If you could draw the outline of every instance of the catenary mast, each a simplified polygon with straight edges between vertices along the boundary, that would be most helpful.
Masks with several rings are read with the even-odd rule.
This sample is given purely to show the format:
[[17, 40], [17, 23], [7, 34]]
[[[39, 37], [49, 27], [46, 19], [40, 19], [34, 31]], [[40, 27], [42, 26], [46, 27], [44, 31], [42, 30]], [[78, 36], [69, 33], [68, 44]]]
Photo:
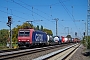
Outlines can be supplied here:
[[88, 0], [88, 4], [87, 15], [87, 33], [86, 31], [87, 39], [87, 45], [88, 47], [89, 42], [90, 44], [88, 36], [90, 36], [90, 0]]

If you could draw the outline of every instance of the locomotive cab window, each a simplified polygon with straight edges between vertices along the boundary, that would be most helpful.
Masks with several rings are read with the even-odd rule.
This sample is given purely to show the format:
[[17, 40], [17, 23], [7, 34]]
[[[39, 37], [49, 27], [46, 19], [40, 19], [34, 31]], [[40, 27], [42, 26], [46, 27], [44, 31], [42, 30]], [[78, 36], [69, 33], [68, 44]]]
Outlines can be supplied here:
[[19, 36], [29, 36], [30, 32], [30, 31], [25, 30], [23, 31], [19, 31]]
[[19, 36], [24, 36], [24, 31], [19, 31]]
[[25, 36], [29, 36], [30, 32], [31, 31], [25, 31]]

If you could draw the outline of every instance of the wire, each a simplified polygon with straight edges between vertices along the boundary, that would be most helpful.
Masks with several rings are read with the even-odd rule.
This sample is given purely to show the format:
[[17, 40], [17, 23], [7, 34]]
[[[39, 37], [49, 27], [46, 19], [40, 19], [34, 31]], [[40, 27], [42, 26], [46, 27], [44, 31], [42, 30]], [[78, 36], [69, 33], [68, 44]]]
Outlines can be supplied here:
[[[12, 14], [14, 16], [15, 16], [19, 18], [27, 20], [25, 18], [17, 16], [17, 15]], [[5, 11], [0, 10], [1, 12], [6, 13]], [[10, 14], [12, 13], [8, 13], [9, 14]]]
[[68, 10], [62, 1], [63, 0], [59, 0], [59, 1], [67, 13], [70, 17], [72, 20], [72, 16], [71, 18], [70, 14]]
[[[33, 11], [35, 9], [45, 14], [48, 16], [47, 13], [44, 12], [39, 10], [39, 9], [36, 9], [35, 7], [31, 6], [32, 7], [32, 10], [29, 9], [23, 5], [17, 2], [15, 0], [11, 0], [13, 3], [18, 4], [20, 6], [32, 12], [32, 14], [30, 15], [30, 14], [27, 14], [27, 16], [31, 16], [34, 17], [34, 14], [38, 15], [39, 16], [45, 19], [45, 20], [51, 21], [50, 20], [42, 16], [43, 16]], [[26, 18], [25, 18], [12, 14], [12, 12], [10, 13], [0, 10], [2, 12], [10, 14], [17, 17], [22, 19], [25, 19], [26, 20]], [[52, 4], [48, 6], [50, 7], [51, 10], [51, 16], [48, 17], [54, 16], [52, 15], [52, 5], [56, 5], [58, 3]], [[26, 14], [27, 13], [21, 12], [21, 11], [18, 11], [20, 13], [21, 12], [22, 14]], [[17, 11], [15, 10], [8, 8], [8, 11], [9, 9], [13, 11]], [[30, 5], [27, 4], [29, 7]], [[44, 23], [47, 24], [47, 23]], [[19, 0], [20, 1], [20, 0]], [[9, 1], [8, 1], [9, 2]], [[7, 7], [6, 8], [7, 8]], [[61, 25], [60, 25], [61, 26]], [[63, 25], [62, 26], [63, 26]], [[60, 27], [61, 28], [61, 27]]]
[[11, 0], [12, 2], [28, 10], [41, 17], [45, 19], [50, 21], [50, 20], [44, 17], [33, 11], [24, 6], [17, 2], [13, 0]]
[[[26, 15], [30, 17], [32, 15], [19, 11], [9, 8], [8, 9], [9, 10], [11, 10], [11, 13], [6, 12], [1, 10], [1, 12], [3, 12], [9, 14], [14, 15], [12, 14], [12, 9], [15, 13], [15, 11], [19, 13], [23, 13], [21, 14]], [[22, 19], [24, 18], [16, 15], [13, 16], [15, 16], [20, 18]], [[8, 7], [0, 6], [1, 7], [2, 7], [7, 9], [7, 8]], [[25, 17], [24, 19], [26, 19]]]
[[[66, 11], [67, 13], [73, 21], [75, 26], [78, 32], [79, 31], [80, 32], [78, 29], [76, 23], [74, 22], [75, 20], [74, 16], [71, 14], [67, 8], [62, 1], [63, 0], [59, 0], [59, 1], [63, 7]], [[80, 33], [80, 34], [81, 34], [82, 33]]]
[[[38, 11], [39, 11], [43, 13], [49, 17], [51, 16], [48, 16], [48, 14], [34, 7], [32, 8], [35, 9]], [[32, 6], [20, 0], [19, 1], [30, 7], [32, 7]], [[50, 6], [49, 4], [48, 6]]]

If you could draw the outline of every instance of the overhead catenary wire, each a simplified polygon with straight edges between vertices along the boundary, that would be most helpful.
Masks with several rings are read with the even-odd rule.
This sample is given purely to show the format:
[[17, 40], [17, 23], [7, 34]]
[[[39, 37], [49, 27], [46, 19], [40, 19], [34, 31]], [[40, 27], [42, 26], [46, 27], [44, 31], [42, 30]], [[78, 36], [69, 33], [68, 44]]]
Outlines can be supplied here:
[[62, 26], [64, 27], [61, 23], [60, 26], [58, 24], [58, 20], [60, 19], [55, 19], [57, 18], [53, 19], [52, 12], [52, 6], [50, 4], [51, 15], [51, 19], [56, 20], [56, 32], [56, 36], [61, 34], [57, 34], [58, 33], [61, 31], [57, 29], [62, 27], [59, 27]]
[[[54, 4], [50, 4], [52, 5], [56, 5], [56, 3]], [[28, 6], [29, 6], [31, 5], [25, 4]], [[18, 1], [22, 2], [21, 0]], [[16, 2], [13, 0], [12, 0], [12, 1]], [[26, 4], [25, 3], [25, 2], [22, 3]], [[34, 6], [33, 8], [35, 9]], [[31, 7], [32, 7], [33, 6], [31, 6]], [[38, 9], [37, 8], [37, 10], [38, 10]], [[39, 11], [40, 11], [40, 10], [39, 9]], [[41, 10], [41, 12], [42, 12], [42, 11]], [[24, 14], [25, 14], [25, 13], [24, 12]], [[45, 12], [45, 14], [46, 14], [46, 13]]]
[[[79, 29], [77, 27], [76, 23], [74, 22], [75, 20], [74, 16], [72, 15], [64, 4], [62, 0], [59, 0], [59, 1], [65, 10], [72, 20], [73, 21], [76, 28], [78, 32], [80, 32]], [[81, 34], [82, 33], [80, 33], [80, 34]]]
[[[31, 15], [27, 13], [15, 10], [14, 9], [8, 8], [8, 10], [12, 10], [12, 11], [20, 13], [24, 15], [26, 15], [30, 17], [31, 17]], [[7, 9], [7, 7], [3, 6], [0, 5], [0, 7]], [[7, 11], [7, 13], [8, 13], [8, 12]], [[12, 14], [12, 13], [11, 12], [11, 14]]]
[[[34, 13], [33, 10], [34, 8], [35, 10], [34, 6], [32, 9], [32, 15]], [[21, 4], [17, 3], [13, 0], [11, 0], [17, 4], [19, 4], [19, 5]], [[27, 4], [25, 5], [27, 5], [31, 7], [32, 7], [32, 6], [31, 6]], [[21, 5], [23, 7], [26, 9], [27, 8]], [[21, 0], [18, 1], [23, 2]], [[25, 4], [24, 1], [23, 3]], [[31, 11], [31, 10], [30, 9], [30, 11]], [[24, 12], [24, 14], [25, 14], [25, 13]], [[45, 12], [45, 14], [46, 14], [46, 13]]]
[[[19, 5], [32, 12], [38, 15], [38, 14], [32, 11], [24, 6], [23, 6], [19, 3], [18, 3], [13, 0], [15, 3]], [[48, 19], [47, 19], [47, 20], [51, 21]], [[45, 17], [44, 19], [46, 19]]]
[[45, 19], [50, 21], [50, 20], [46, 18], [35, 12], [31, 10], [17, 2], [13, 0], [10, 0], [14, 3], [17, 4], [22, 7], [28, 10], [29, 11], [30, 11], [39, 16]]
[[[27, 14], [27, 16], [30, 16], [34, 18], [34, 15], [35, 13], [34, 12], [35, 7], [31, 6], [31, 7], [33, 7], [33, 9], [31, 9], [31, 11], [32, 12], [31, 15], [24, 12], [19, 11], [23, 14]], [[55, 4], [50, 4], [49, 7], [51, 6], [50, 10], [51, 9], [51, 15], [49, 14], [49, 15], [47, 13], [44, 12], [46, 14], [51, 18], [51, 15], [53, 16], [53, 14], [52, 14], [52, 7], [53, 7], [53, 5], [56, 5], [56, 3]], [[24, 21], [25, 19], [28, 19], [24, 17], [18, 16], [18, 18], [21, 18], [22, 19], [24, 18]], [[11, 14], [17, 17], [17, 15], [15, 15], [9, 12], [9, 14]], [[27, 8], [27, 6], [23, 5], [24, 7], [26, 7], [25, 9]], [[49, 20], [47, 17], [45, 20], [47, 19]], [[40, 11], [39, 9], [36, 10]], [[12, 0], [12, 1], [15, 1], [15, 0]], [[10, 8], [7, 9], [10, 10]], [[12, 11], [14, 11], [13, 8]], [[39, 13], [36, 13], [40, 15]], [[41, 15], [42, 17], [43, 15]], [[22, 5], [22, 4], [21, 4]], [[3, 10], [2, 10], [3, 11]], [[5, 12], [5, 11], [4, 11]], [[43, 12], [43, 11], [42, 12]], [[46, 24], [46, 23], [45, 23]], [[60, 24], [61, 24], [61, 23]], [[60, 25], [61, 26], [61, 25]], [[60, 28], [61, 28], [61, 27]]]
[[[49, 14], [48, 14], [45, 12], [41, 11], [41, 10], [34, 7], [32, 8], [34, 9], [41, 12], [49, 17], [50, 17]], [[24, 2], [20, 0], [19, 1], [23, 3], [27, 6], [32, 7], [31, 5]], [[49, 4], [48, 6], [50, 6]]]
[[[59, 4], [60, 3], [56, 3], [54, 4], [46, 5], [50, 7], [50, 10], [51, 14], [50, 15], [45, 12], [42, 11], [34, 7], [32, 8], [43, 13], [49, 17], [50, 17], [52, 21], [53, 16], [52, 11], [52, 6]], [[27, 6], [32, 7], [32, 5], [26, 3], [20, 0], [18, 0]]]
[[[31, 13], [32, 12], [32, 14], [31, 15], [34, 15], [33, 13], [34, 13], [33, 9], [36, 9], [36, 8], [33, 7], [28, 4], [27, 4], [23, 2], [24, 4], [26, 4], [27, 6], [32, 7]], [[14, 10], [14, 11], [16, 11], [20, 13], [21, 12], [22, 14], [26, 14], [28, 17], [30, 14], [25, 13], [20, 11]], [[39, 10], [39, 9], [37, 9], [39, 11], [45, 14], [48, 16], [45, 12]], [[15, 2], [14, 0], [10, 0], [17, 4], [19, 4]], [[44, 18], [46, 20], [50, 21], [50, 19]], [[9, 7], [8, 9], [12, 10]], [[23, 7], [26, 9], [25, 7], [21, 5]], [[33, 16], [33, 19], [34, 19], [34, 16]], [[20, 1], [21, 3], [22, 1]], [[10, 2], [10, 1], [7, 1]], [[19, 3], [20, 6], [20, 3]], [[38, 12], [37, 15], [38, 15]], [[12, 9], [13, 10], [13, 9]]]
[[[16, 15], [12, 14], [12, 15], [22, 19], [28, 20], [27, 19]], [[8, 12], [3, 11], [1, 9], [0, 12], [6, 13]], [[7, 13], [9, 14], [10, 14], [12, 13]]]
[[[23, 17], [18, 16], [11, 13], [8, 12], [8, 14], [11, 14], [9, 15], [13, 14], [12, 15], [13, 16], [20, 18], [24, 20], [25, 20], [29, 20]], [[7, 12], [5, 11], [0, 10], [0, 12], [6, 13], [7, 14]], [[46, 24], [48, 23], [43, 22]], [[21, 23], [21, 20], [19, 20], [20, 21]], [[12, 21], [15, 22], [17, 21]], [[23, 23], [24, 22], [26, 21], [23, 21]], [[6, 8], [5, 6], [4, 8]], [[6, 18], [7, 18], [7, 17], [6, 16]], [[6, 22], [5, 21], [5, 23], [6, 23]]]
[[[7, 7], [1, 6], [2, 7], [7, 9], [7, 12], [3, 11], [4, 10], [0, 10], [0, 12], [7, 13], [8, 16], [8, 14], [16, 17], [26, 20], [28, 20], [26, 18], [22, 17], [12, 14], [12, 13], [12, 9], [15, 13], [15, 11], [19, 13], [26, 14], [27, 16], [31, 15], [20, 11], [15, 10]], [[11, 12], [8, 12], [10, 9]], [[7, 2], [7, 1], [6, 0], [6, 2]], [[9, 1], [8, 0], [8, 2], [9, 2]]]

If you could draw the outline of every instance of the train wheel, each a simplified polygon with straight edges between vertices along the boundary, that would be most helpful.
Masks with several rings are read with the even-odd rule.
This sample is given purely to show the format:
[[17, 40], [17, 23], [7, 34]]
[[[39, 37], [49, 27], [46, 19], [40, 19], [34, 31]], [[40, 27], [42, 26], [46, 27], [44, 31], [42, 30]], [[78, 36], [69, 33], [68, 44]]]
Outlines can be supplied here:
[[26, 47], [30, 48], [32, 46], [30, 45], [26, 45]]

